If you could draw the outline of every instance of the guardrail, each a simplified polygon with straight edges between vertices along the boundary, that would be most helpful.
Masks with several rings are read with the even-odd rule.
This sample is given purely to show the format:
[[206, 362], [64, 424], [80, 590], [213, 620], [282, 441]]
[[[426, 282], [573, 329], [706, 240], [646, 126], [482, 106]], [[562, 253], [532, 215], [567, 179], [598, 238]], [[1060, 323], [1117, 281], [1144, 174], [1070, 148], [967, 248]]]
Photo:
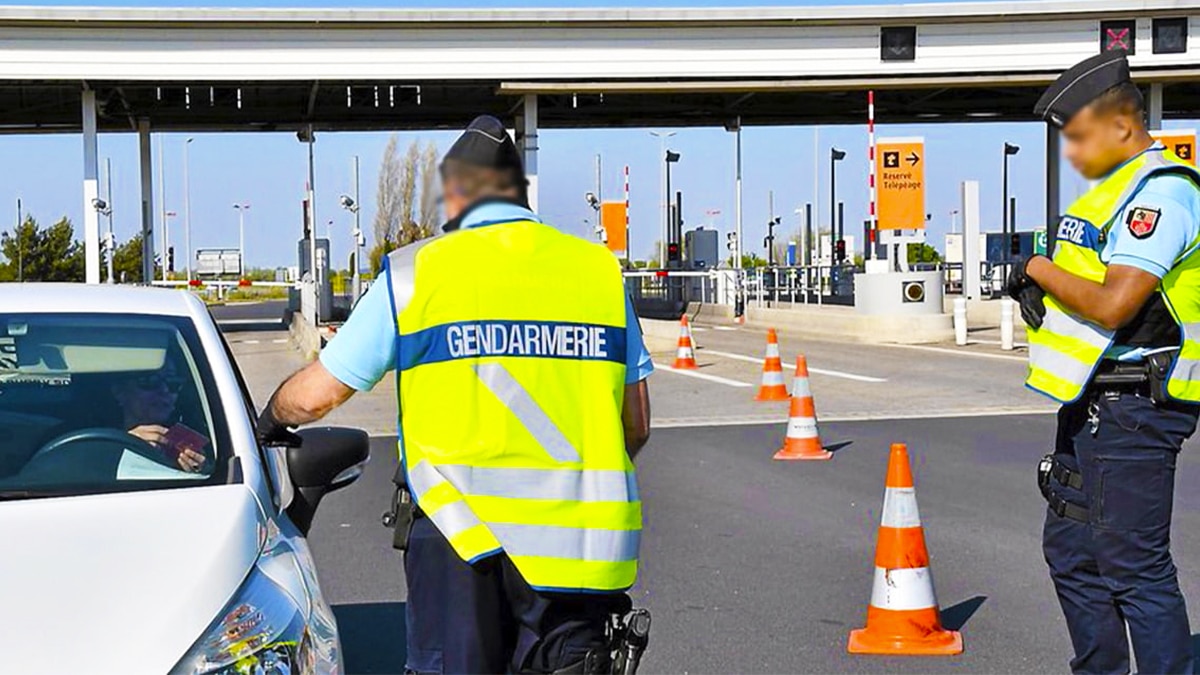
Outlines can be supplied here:
[[210, 280], [194, 279], [190, 280], [156, 280], [151, 282], [151, 286], [162, 287], [184, 287], [192, 290], [203, 291], [216, 290], [217, 300], [224, 300], [230, 290], [238, 288], [295, 288], [301, 285], [296, 282], [256, 281], [247, 279], [235, 280]]

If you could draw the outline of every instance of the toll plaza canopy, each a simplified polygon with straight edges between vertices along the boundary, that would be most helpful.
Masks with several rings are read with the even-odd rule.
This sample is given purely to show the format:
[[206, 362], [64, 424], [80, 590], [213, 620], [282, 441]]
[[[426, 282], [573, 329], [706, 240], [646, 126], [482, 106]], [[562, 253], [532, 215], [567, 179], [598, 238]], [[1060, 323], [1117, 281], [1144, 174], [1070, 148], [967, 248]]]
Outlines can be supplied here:
[[1200, 106], [1200, 7], [1186, 0], [1071, 0], [1042, 2], [989, 2], [881, 6], [711, 9], [540, 9], [372, 10], [0, 7], [0, 132], [79, 131], [82, 91], [96, 91], [98, 129], [132, 129], [143, 118], [155, 129], [217, 130], [288, 129], [311, 123], [318, 129], [385, 129], [459, 127], [481, 111], [511, 118], [521, 112], [521, 95], [538, 94], [541, 127], [593, 127], [725, 124], [739, 115], [744, 124], [861, 123], [865, 118], [865, 88], [881, 90], [876, 109], [881, 121], [1027, 120], [1040, 90], [1056, 73], [1103, 48], [1127, 48], [1137, 81], [1160, 84], [1163, 116], [1192, 115]]
[[[1152, 127], [1166, 117], [1191, 117], [1200, 106], [1200, 7], [1192, 0], [1041, 0], [842, 7], [563, 9], [277, 9], [0, 7], [0, 133], [83, 132], [85, 243], [88, 282], [99, 281], [96, 133], [136, 129], [141, 139], [144, 264], [150, 266], [153, 228], [150, 140], [151, 131], [364, 130], [460, 128], [478, 113], [491, 113], [513, 123], [529, 175], [531, 203], [537, 204], [537, 132], [538, 128], [864, 123], [868, 89], [876, 89], [876, 116], [882, 123], [1028, 119], [1042, 88], [1067, 67], [1103, 49], [1126, 51], [1136, 80], [1146, 86]], [[1047, 134], [1047, 223], [1058, 219], [1058, 133]]]

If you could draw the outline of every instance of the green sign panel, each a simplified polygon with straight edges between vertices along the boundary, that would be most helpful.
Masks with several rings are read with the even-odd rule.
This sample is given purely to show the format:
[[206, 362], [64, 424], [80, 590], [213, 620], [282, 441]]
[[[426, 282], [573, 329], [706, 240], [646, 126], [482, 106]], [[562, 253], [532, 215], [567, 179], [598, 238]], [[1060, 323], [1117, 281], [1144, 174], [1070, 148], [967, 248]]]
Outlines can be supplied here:
[[1048, 237], [1046, 231], [1036, 231], [1034, 234], [1034, 253], [1043, 255], [1047, 255], [1048, 241]]

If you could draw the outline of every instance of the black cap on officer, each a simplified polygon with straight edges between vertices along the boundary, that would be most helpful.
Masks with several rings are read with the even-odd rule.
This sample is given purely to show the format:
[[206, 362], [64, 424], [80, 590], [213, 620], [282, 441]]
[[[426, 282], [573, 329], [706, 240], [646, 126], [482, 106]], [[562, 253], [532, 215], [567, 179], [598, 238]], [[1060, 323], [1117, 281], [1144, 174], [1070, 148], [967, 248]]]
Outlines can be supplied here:
[[484, 114], [474, 119], [445, 155], [444, 161], [453, 161], [468, 165], [499, 170], [515, 170], [519, 172], [519, 177], [523, 179], [524, 170], [520, 153], [504, 126], [497, 118]]
[[1059, 128], [1064, 127], [1073, 116], [1111, 88], [1131, 82], [1129, 66], [1124, 51], [1106, 51], [1077, 64], [1060, 76], [1049, 88], [1035, 105], [1034, 113], [1049, 123]]

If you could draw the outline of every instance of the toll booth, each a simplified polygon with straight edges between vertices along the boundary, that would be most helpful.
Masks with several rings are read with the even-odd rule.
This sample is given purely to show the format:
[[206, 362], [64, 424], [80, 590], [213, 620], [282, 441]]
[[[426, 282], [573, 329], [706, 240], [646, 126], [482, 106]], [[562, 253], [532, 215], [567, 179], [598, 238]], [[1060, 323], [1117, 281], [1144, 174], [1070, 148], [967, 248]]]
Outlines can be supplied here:
[[[320, 323], [332, 320], [334, 305], [334, 300], [329, 270], [330, 252], [329, 239], [319, 237], [316, 241], [316, 257], [317, 277], [320, 282], [317, 289], [317, 318]], [[310, 244], [308, 239], [300, 239], [297, 245], [300, 280], [311, 279], [310, 252]]]

